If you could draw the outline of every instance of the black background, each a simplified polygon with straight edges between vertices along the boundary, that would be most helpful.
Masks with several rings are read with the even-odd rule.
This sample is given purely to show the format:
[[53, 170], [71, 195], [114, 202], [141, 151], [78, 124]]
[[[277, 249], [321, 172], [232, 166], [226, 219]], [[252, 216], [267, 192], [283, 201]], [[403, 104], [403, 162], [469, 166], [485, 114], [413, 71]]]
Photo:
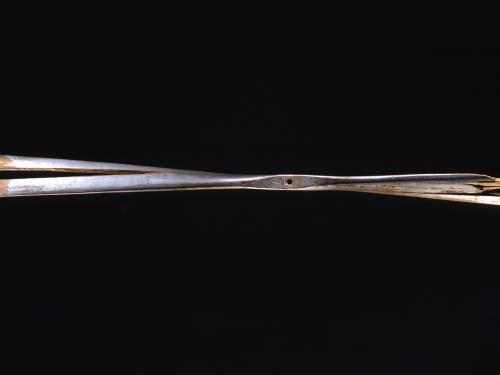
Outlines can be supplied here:
[[[458, 369], [487, 374], [499, 349], [498, 209], [493, 207], [347, 193], [303, 193], [227, 191], [7, 199], [0, 201], [2, 285], [2, 364], [20, 370], [108, 373], [250, 374], [287, 373], [444, 373]], [[0, 149], [5, 154], [118, 162], [236, 173], [301, 173], [335, 175], [460, 172], [474, 172], [500, 176], [498, 157], [498, 54], [494, 32], [496, 18], [493, 10], [473, 5], [425, 6], [418, 2], [353, 1], [316, 3], [196, 2], [143, 2], [105, 8], [86, 5], [39, 5], [8, 14], [14, 24], [4, 36], [5, 84]]]

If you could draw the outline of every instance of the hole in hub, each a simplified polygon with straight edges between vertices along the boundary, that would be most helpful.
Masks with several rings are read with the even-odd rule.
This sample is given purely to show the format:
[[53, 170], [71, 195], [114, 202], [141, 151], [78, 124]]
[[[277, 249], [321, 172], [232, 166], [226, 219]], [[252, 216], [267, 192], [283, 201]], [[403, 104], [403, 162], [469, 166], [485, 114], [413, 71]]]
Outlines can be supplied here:
[[293, 180], [289, 178], [289, 179], [286, 180], [286, 184], [289, 185], [289, 186], [293, 184]]

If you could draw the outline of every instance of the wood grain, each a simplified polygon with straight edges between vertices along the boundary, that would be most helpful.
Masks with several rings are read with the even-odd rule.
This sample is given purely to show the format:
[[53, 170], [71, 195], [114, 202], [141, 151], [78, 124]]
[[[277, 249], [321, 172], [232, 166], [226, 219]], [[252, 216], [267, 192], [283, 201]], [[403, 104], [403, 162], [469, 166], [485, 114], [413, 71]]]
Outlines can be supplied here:
[[0, 180], [0, 197], [5, 197], [7, 195], [9, 182], [8, 180]]
[[11, 162], [10, 158], [4, 155], [0, 155], [0, 170], [6, 170], [11, 168]]

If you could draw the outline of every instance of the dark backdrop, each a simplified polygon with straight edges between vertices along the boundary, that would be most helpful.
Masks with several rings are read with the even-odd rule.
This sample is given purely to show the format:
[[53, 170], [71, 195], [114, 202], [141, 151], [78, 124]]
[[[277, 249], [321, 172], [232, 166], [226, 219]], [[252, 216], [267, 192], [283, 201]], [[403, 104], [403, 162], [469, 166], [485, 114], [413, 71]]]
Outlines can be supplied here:
[[[446, 373], [458, 369], [484, 374], [499, 348], [498, 227], [500, 212], [494, 207], [346, 193], [287, 193], [230, 191], [7, 199], [0, 201], [0, 238], [2, 273], [2, 364], [20, 369], [94, 373], [180, 374], [219, 373], [237, 374], [299, 373]], [[498, 153], [498, 50], [494, 36], [495, 12], [473, 4], [439, 8], [411, 1], [366, 1], [282, 3], [186, 1], [178, 2], [145, 2], [107, 6], [42, 4], [8, 13], [13, 25], [4, 36], [5, 84], [0, 153], [129, 163], [236, 173], [299, 173], [340, 175], [409, 173], [474, 172], [500, 176]]]

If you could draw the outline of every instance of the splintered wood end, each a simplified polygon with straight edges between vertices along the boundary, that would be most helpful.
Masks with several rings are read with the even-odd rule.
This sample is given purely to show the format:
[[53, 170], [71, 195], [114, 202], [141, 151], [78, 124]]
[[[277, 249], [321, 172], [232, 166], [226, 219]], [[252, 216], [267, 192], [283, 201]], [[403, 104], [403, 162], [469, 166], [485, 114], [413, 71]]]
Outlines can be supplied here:
[[0, 170], [5, 169], [7, 169], [12, 166], [11, 163], [12, 163], [11, 159], [7, 156], [3, 155], [0, 155]]
[[493, 181], [485, 182], [477, 184], [477, 187], [481, 188], [483, 192], [490, 194], [496, 195], [500, 195], [500, 179], [497, 178]]
[[393, 192], [382, 192], [382, 194], [398, 195], [421, 198], [434, 199], [470, 203], [493, 205], [500, 206], [500, 179], [496, 178], [492, 178], [488, 181], [481, 181], [470, 183], [470, 186], [478, 190], [474, 193], [468, 192], [468, 189], [464, 188], [462, 192], [458, 191], [459, 194], [447, 191], [432, 192], [405, 192], [401, 194]]
[[410, 181], [393, 181], [378, 183], [347, 184], [338, 190], [363, 192], [387, 195], [391, 195], [443, 200], [472, 203], [494, 205], [500, 205], [500, 179], [482, 175], [477, 175], [478, 177], [469, 181], [460, 181], [455, 178], [434, 180]]
[[3, 197], [7, 195], [8, 188], [8, 184], [9, 184], [8, 180], [0, 180], [0, 197]]

